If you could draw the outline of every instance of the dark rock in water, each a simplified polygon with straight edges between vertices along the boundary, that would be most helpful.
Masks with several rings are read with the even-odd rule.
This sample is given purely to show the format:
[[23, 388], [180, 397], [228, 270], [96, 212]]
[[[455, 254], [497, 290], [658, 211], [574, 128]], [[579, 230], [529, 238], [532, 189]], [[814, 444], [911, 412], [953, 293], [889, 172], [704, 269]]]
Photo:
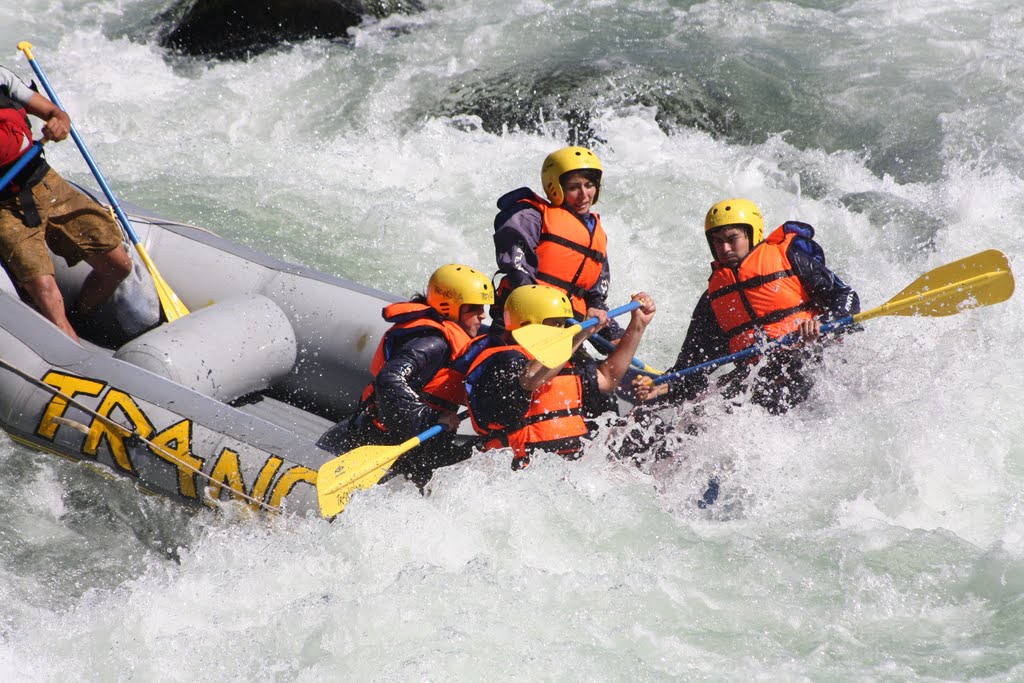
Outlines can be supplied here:
[[476, 116], [485, 131], [496, 133], [509, 129], [544, 131], [555, 125], [567, 127], [567, 143], [586, 145], [599, 141], [591, 122], [601, 111], [622, 110], [639, 106], [656, 108], [655, 118], [661, 128], [667, 132], [684, 127], [691, 127], [725, 136], [736, 124], [735, 113], [709, 108], [707, 95], [697, 81], [671, 73], [662, 73], [633, 65], [574, 62], [563, 66], [524, 68], [501, 73], [475, 74], [465, 77], [427, 109], [427, 116]]
[[718, 479], [716, 477], [712, 477], [708, 482], [708, 486], [701, 498], [697, 502], [697, 506], [702, 509], [705, 509], [709, 506], [715, 503], [719, 496], [720, 486]]
[[393, 13], [422, 11], [420, 0], [182, 0], [162, 16], [174, 26], [160, 38], [160, 44], [188, 54], [224, 58], [244, 58], [260, 53], [281, 43], [316, 38], [332, 39], [345, 37], [349, 28], [358, 25], [364, 16], [382, 17]]

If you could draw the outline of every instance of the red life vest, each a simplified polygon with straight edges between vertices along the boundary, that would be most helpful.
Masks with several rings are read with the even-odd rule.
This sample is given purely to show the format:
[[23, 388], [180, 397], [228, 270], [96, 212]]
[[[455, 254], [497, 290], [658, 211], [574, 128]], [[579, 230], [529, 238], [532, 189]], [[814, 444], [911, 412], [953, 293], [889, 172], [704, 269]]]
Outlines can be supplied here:
[[543, 219], [540, 240], [536, 252], [538, 260], [537, 281], [565, 291], [569, 297], [575, 312], [585, 316], [587, 310], [585, 295], [599, 281], [604, 263], [607, 259], [607, 239], [598, 215], [593, 213], [596, 223], [593, 232], [589, 231], [580, 219], [564, 208], [556, 207], [538, 198], [526, 198], [521, 200], [539, 210]]
[[812, 319], [819, 311], [793, 270], [786, 251], [796, 234], [787, 234], [781, 226], [774, 231], [748, 254], [735, 270], [716, 262], [712, 264], [713, 272], [709, 280], [708, 293], [712, 309], [719, 326], [730, 337], [729, 344], [730, 352], [735, 353], [756, 344], [760, 334], [772, 340], [781, 337], [797, 329], [802, 321]]
[[[425, 403], [436, 409], [453, 412], [466, 403], [464, 382], [465, 374], [456, 368], [456, 361], [468, 348], [473, 339], [456, 323], [444, 318], [430, 306], [413, 302], [401, 302], [390, 305], [383, 309], [382, 316], [386, 321], [396, 323], [383, 336], [376, 350], [370, 369], [374, 380], [390, 357], [392, 344], [404, 336], [427, 329], [435, 329], [443, 335], [450, 349], [449, 357], [441, 368], [423, 387], [418, 394]], [[374, 396], [374, 381], [365, 386], [362, 396], [363, 407], [373, 408], [374, 424], [383, 431], [388, 431], [376, 415]]]
[[24, 107], [9, 97], [5, 88], [0, 88], [0, 173], [15, 162], [27, 148], [31, 145], [32, 135], [31, 127]]
[[[511, 424], [481, 423], [474, 413], [471, 400], [469, 404], [470, 418], [475, 431], [482, 436], [491, 437], [482, 445], [482, 451], [511, 446], [516, 458], [525, 457], [531, 450], [542, 449], [564, 455], [572, 455], [582, 450], [579, 438], [587, 434], [589, 430], [582, 416], [583, 388], [581, 379], [570, 362], [557, 375], [532, 393], [528, 410], [522, 418]], [[467, 373], [467, 378], [479, 377], [497, 354], [517, 351], [532, 360], [532, 356], [523, 347], [516, 345], [489, 347], [475, 358]]]
[[[13, 99], [6, 87], [2, 86], [0, 90], [0, 175], [4, 174], [22, 155], [32, 143], [32, 134], [31, 125], [24, 106]], [[49, 168], [41, 152], [23, 168], [6, 187], [0, 188], [0, 202], [20, 195], [26, 224], [33, 227], [39, 224], [38, 214], [31, 193], [26, 190], [39, 182]]]

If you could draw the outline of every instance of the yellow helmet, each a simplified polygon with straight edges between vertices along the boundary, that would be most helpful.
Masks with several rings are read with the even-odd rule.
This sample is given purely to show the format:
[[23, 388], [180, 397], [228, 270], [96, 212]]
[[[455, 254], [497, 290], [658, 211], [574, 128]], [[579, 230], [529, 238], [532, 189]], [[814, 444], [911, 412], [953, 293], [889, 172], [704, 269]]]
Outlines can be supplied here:
[[515, 288], [504, 303], [504, 323], [507, 330], [512, 331], [530, 324], [542, 324], [547, 318], [573, 318], [573, 310], [570, 302], [565, 293], [558, 289], [544, 285], [526, 285]]
[[494, 290], [489, 278], [479, 271], [469, 266], [458, 264], [447, 264], [437, 269], [432, 275], [428, 283], [426, 299], [427, 304], [449, 319], [458, 322], [461, 306], [465, 304], [475, 305], [494, 304]]
[[603, 168], [599, 159], [592, 151], [584, 147], [572, 146], [557, 150], [546, 157], [542, 165], [541, 175], [542, 185], [549, 201], [555, 206], [560, 206], [564, 201], [564, 192], [561, 182], [561, 177], [566, 173], [577, 170], [592, 169], [597, 172], [597, 190], [592, 204], [596, 204], [600, 193], [600, 182], [603, 172]]
[[763, 240], [764, 236], [764, 223], [762, 215], [758, 207], [751, 200], [735, 198], [717, 202], [708, 212], [705, 219], [705, 233], [710, 245], [710, 232], [722, 227], [736, 225], [747, 226], [750, 230], [750, 244], [751, 248]]

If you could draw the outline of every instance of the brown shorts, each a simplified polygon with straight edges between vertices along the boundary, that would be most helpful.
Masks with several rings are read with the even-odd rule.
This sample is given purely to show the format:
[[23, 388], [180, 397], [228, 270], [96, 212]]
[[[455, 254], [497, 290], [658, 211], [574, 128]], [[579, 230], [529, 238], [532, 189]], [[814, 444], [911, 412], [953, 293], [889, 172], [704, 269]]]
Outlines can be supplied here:
[[32, 228], [24, 226], [22, 209], [15, 198], [0, 202], [0, 258], [14, 281], [22, 285], [38, 277], [54, 274], [54, 267], [47, 247], [72, 266], [94, 254], [107, 252], [121, 244], [123, 240], [120, 228], [104, 207], [77, 190], [51, 169], [31, 190], [42, 224]]

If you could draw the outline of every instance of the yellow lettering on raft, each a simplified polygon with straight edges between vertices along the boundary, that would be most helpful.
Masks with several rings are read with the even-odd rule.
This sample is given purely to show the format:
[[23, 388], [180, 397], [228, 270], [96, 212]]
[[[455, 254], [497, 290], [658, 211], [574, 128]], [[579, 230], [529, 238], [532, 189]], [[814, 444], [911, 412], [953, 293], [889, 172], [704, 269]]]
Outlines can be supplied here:
[[[106, 440], [117, 466], [127, 472], [133, 472], [133, 466], [125, 445], [126, 436], [122, 429], [110, 427], [105, 420], [96, 419], [91, 423], [89, 432], [83, 445], [83, 452], [94, 457], [102, 440]], [[136, 432], [143, 438], [148, 439], [154, 430], [153, 426], [145, 415], [128, 394], [116, 389], [110, 389], [104, 397], [96, 412], [110, 420], [115, 409], [119, 409], [125, 418], [131, 422], [131, 427], [124, 428]]]
[[192, 422], [186, 418], [148, 439], [160, 449], [150, 448], [151, 452], [158, 457], [174, 465], [178, 470], [179, 495], [193, 499], [198, 499], [198, 494], [195, 479], [196, 474], [195, 470], [201, 470], [204, 460], [195, 456], [191, 453], [192, 434]]
[[[56, 372], [51, 370], [43, 377], [42, 381], [52, 386], [62, 393], [72, 398], [79, 394], [97, 396], [106, 387], [105, 383]], [[68, 407], [68, 403], [63, 397], [53, 396], [47, 405], [36, 429], [36, 434], [41, 437], [52, 440], [59, 425], [52, 418], [63, 417]]]
[[[220, 453], [210, 476], [213, 482], [207, 486], [208, 498], [219, 500], [226, 487], [233, 498], [247, 503], [252, 507], [257, 507], [258, 503], [252, 501], [264, 502], [273, 479], [284, 462], [282, 458], [270, 455], [261, 468], [251, 492], [246, 492], [243, 476], [241, 472], [238, 452], [225, 448]], [[265, 504], [275, 507], [279, 505], [281, 498], [285, 495], [300, 481], [310, 481], [309, 476], [315, 482], [317, 472], [303, 467], [294, 467], [286, 472], [274, 486], [270, 502]], [[245, 494], [251, 499], [247, 501]]]
[[279, 507], [283, 498], [289, 494], [296, 484], [303, 482], [309, 483], [315, 487], [317, 479], [317, 471], [301, 466], [296, 466], [286, 471], [279, 479], [272, 490], [270, 499], [267, 503], [273, 507]]
[[271, 482], [281, 465], [284, 461], [278, 456], [271, 456], [264, 464], [260, 471], [251, 493], [251, 497], [259, 501], [263, 501]]
[[207, 486], [207, 491], [210, 497], [216, 500], [220, 499], [224, 489], [224, 483], [235, 499], [245, 501], [244, 497], [239, 495], [245, 493], [244, 480], [241, 472], [238, 453], [225, 447], [219, 455], [210, 476], [212, 482]]

